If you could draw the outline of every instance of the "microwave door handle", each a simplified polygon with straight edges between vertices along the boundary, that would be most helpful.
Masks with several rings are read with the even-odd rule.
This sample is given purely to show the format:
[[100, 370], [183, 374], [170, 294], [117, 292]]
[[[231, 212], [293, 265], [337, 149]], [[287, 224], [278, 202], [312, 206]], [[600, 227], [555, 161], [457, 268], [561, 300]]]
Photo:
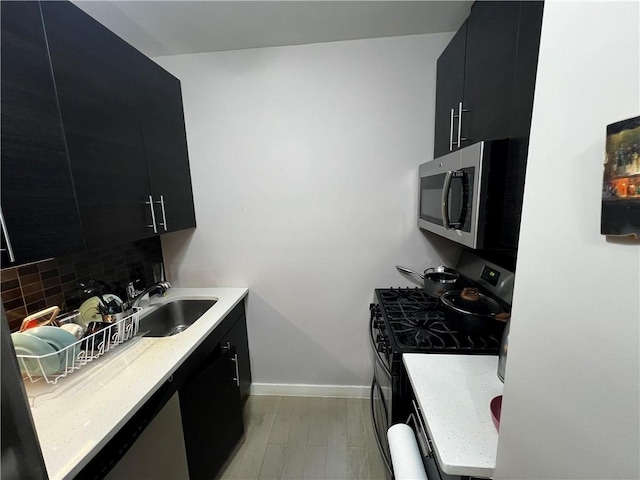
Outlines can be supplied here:
[[449, 197], [451, 182], [453, 175], [453, 171], [447, 171], [444, 181], [442, 193], [442, 200], [441, 204], [443, 225], [445, 229], [450, 229], [449, 212]]

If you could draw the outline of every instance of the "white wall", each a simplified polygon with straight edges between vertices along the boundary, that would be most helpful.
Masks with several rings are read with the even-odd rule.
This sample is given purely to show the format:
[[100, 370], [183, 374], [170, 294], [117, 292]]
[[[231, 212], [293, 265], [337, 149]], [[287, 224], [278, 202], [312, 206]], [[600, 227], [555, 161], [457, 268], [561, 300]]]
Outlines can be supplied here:
[[544, 16], [523, 212], [503, 408], [495, 479], [639, 479], [640, 395], [640, 244], [600, 236], [600, 201], [607, 124], [640, 114], [640, 11], [639, 2], [546, 2]]
[[453, 35], [446, 33], [156, 58], [158, 62], [182, 80], [187, 131], [198, 226], [196, 231], [163, 237], [163, 249], [171, 280], [181, 286], [249, 286], [248, 317], [253, 376], [255, 383], [367, 386], [372, 378], [368, 334], [369, 305], [376, 287], [414, 285], [393, 268], [397, 263], [422, 270], [431, 265], [454, 261], [458, 252], [438, 237], [427, 237], [416, 228], [418, 164], [432, 158], [436, 59]]

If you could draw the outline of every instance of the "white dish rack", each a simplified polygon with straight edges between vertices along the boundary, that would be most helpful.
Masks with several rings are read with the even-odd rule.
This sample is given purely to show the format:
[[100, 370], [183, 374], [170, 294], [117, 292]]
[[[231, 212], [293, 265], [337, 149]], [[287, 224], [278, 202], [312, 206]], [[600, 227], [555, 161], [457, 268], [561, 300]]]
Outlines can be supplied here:
[[[43, 379], [50, 384], [54, 384], [61, 378], [65, 377], [70, 373], [95, 360], [119, 345], [130, 339], [138, 333], [141, 308], [135, 307], [132, 313], [119, 320], [112, 323], [107, 327], [84, 337], [76, 342], [55, 352], [43, 355], [16, 355], [24, 379], [29, 379], [32, 383]], [[81, 321], [80, 314], [76, 314], [66, 318], [74, 323], [85, 324]]]

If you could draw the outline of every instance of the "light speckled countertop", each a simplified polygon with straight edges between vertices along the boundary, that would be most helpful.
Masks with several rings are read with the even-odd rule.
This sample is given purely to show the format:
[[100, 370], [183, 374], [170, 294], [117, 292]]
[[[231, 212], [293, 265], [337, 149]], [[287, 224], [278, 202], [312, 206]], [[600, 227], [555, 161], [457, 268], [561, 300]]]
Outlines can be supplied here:
[[248, 293], [247, 288], [171, 288], [166, 297], [152, 297], [149, 309], [175, 299], [183, 298], [204, 299], [214, 298], [217, 303], [185, 331], [175, 336], [163, 338], [135, 337], [65, 378], [60, 379], [56, 385], [50, 385], [41, 381], [33, 384], [25, 382], [29, 402], [49, 478], [53, 480], [74, 477], [190, 355], [197, 347]]
[[498, 438], [498, 434], [491, 419], [490, 406], [491, 399], [503, 393], [503, 385], [496, 375], [498, 356], [472, 355], [404, 354], [403, 359], [405, 365], [441, 469], [447, 474], [473, 476], [491, 478], [495, 469]]

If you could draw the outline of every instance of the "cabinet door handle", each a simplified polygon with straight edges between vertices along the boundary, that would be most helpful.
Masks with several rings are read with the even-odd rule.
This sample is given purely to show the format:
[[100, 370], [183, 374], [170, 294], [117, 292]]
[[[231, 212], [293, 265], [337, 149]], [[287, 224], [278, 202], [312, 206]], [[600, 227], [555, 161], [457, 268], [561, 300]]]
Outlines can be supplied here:
[[454, 110], [453, 107], [450, 111], [450, 134], [449, 151], [451, 152], [453, 149], [453, 142], [454, 122]]
[[155, 215], [153, 204], [153, 199], [151, 195], [149, 195], [149, 201], [144, 203], [150, 205], [152, 223], [151, 225], [147, 225], [148, 228], [153, 228], [154, 233], [158, 234], [157, 229]]
[[156, 201], [155, 203], [157, 203], [161, 205], [162, 216], [163, 222], [158, 224], [163, 226], [165, 231], [167, 231], [166, 213], [165, 210], [163, 195], [160, 195], [160, 201]]
[[230, 350], [231, 347], [230, 342], [226, 342], [224, 345], [221, 345], [221, 349], [226, 351]]
[[462, 126], [462, 113], [465, 112], [469, 112], [463, 108], [463, 102], [459, 102], [459, 106], [457, 118], [458, 118], [458, 129], [457, 142], [456, 146], [461, 149], [461, 141], [465, 141], [468, 139], [466, 138], [461, 136]]
[[230, 360], [234, 362], [235, 366], [235, 376], [233, 379], [238, 387], [240, 386], [240, 382], [239, 367], [238, 357], [237, 352], [232, 359]]
[[6, 245], [6, 249], [0, 249], [2, 251], [7, 251], [8, 253], [10, 262], [15, 262], [15, 257], [9, 236], [4, 217], [0, 207], [0, 220], [2, 231], [4, 234]]

